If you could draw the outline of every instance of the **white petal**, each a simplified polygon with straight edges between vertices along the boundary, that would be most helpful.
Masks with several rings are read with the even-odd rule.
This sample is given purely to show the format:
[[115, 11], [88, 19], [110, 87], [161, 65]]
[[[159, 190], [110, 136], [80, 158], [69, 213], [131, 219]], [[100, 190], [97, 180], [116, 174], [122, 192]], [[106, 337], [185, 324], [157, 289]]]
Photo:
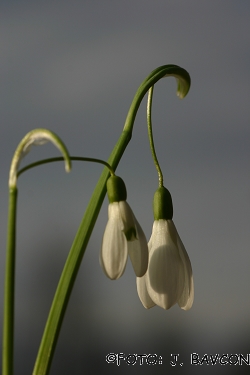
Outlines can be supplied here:
[[148, 266], [148, 247], [146, 238], [144, 233], [140, 225], [137, 221], [136, 218], [134, 218], [136, 226], [136, 234], [138, 239], [137, 239], [133, 241], [128, 241], [128, 253], [135, 273], [137, 277], [141, 277], [146, 273]]
[[190, 280], [190, 284], [189, 289], [184, 289], [184, 291], [181, 297], [178, 302], [179, 306], [184, 310], [188, 310], [192, 307], [194, 299], [194, 287], [193, 276], [191, 276]]
[[190, 260], [185, 248], [181, 240], [173, 222], [171, 221], [170, 225], [172, 229], [172, 231], [176, 231], [177, 245], [181, 259], [183, 263], [184, 277], [184, 286], [183, 291], [180, 298], [179, 297], [178, 303], [181, 308], [185, 310], [189, 310], [192, 306], [194, 298], [194, 286], [192, 269]]
[[117, 222], [117, 225], [119, 225], [121, 231], [124, 230], [124, 226], [123, 219], [121, 215], [121, 211], [120, 209], [119, 202], [112, 202], [114, 203], [110, 203], [108, 207], [108, 218]]
[[150, 297], [147, 291], [146, 285], [145, 276], [141, 277], [137, 277], [136, 281], [137, 285], [137, 289], [138, 295], [144, 307], [147, 309], [151, 308], [155, 306], [155, 304]]
[[132, 241], [136, 239], [136, 230], [134, 216], [132, 210], [129, 205], [126, 201], [120, 201], [119, 203], [118, 201], [120, 213], [123, 223], [124, 227], [123, 229], [124, 233], [127, 238], [128, 241]]
[[101, 252], [100, 255], [100, 263], [106, 275], [112, 280], [117, 279], [122, 276], [126, 266], [128, 253], [127, 246], [127, 241], [125, 236], [123, 232], [124, 225], [121, 217], [118, 202], [116, 202], [109, 205], [109, 219], [104, 233]]
[[154, 222], [152, 234], [150, 241], [149, 262], [148, 270], [146, 274], [146, 285], [149, 296], [157, 305], [165, 309], [168, 309], [173, 306], [177, 302], [181, 295], [183, 290], [184, 275], [183, 264], [175, 243], [175, 238], [171, 238], [173, 234], [170, 230], [168, 221], [164, 220], [158, 220]]
[[183, 291], [178, 301], [179, 306], [183, 309], [186, 310], [190, 309], [192, 306], [194, 298], [194, 287], [192, 271], [191, 263], [189, 257], [183, 244], [178, 233], [174, 224], [173, 221], [169, 221], [169, 227], [173, 237], [175, 237], [177, 246], [183, 265], [183, 276], [184, 280], [183, 285]]
[[134, 215], [132, 210], [129, 205], [126, 201], [120, 201], [119, 206], [124, 225], [124, 232], [127, 238], [128, 251], [134, 271], [137, 277], [143, 276], [147, 270], [148, 264], [148, 250], [147, 241], [144, 233], [140, 225], [136, 219]]

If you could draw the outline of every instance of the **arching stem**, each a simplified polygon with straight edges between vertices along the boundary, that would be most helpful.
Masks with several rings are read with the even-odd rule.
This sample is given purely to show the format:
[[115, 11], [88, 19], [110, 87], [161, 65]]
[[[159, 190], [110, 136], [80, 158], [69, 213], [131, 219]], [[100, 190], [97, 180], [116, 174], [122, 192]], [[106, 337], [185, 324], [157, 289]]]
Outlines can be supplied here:
[[[17, 174], [18, 177], [23, 173], [28, 170], [32, 168], [36, 167], [40, 165], [51, 163], [51, 162], [64, 161], [64, 158], [62, 157], [53, 157], [55, 158], [50, 158], [41, 160], [28, 165], [19, 170]], [[98, 163], [104, 165], [108, 168], [111, 175], [114, 175], [114, 171], [110, 164], [101, 159], [91, 158], [86, 157], [82, 157], [70, 156], [70, 160], [77, 161], [82, 161]]]
[[152, 128], [152, 118], [151, 114], [152, 110], [152, 104], [153, 92], [154, 86], [153, 86], [149, 89], [148, 93], [147, 112], [147, 116], [148, 132], [150, 147], [155, 166], [158, 173], [159, 183], [159, 187], [162, 187], [163, 185], [163, 175], [157, 158], [154, 144]]

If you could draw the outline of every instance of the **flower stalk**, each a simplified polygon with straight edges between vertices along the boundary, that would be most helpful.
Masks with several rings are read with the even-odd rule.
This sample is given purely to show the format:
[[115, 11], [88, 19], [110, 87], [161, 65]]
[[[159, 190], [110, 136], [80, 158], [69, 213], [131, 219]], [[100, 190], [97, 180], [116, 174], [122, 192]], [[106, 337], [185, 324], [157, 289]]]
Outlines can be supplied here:
[[153, 92], [154, 86], [153, 86], [149, 89], [148, 94], [147, 111], [147, 115], [148, 131], [150, 147], [154, 163], [158, 173], [159, 185], [159, 187], [163, 187], [163, 174], [157, 157], [156, 154], [153, 137], [152, 124], [152, 114], [151, 116], [152, 110], [152, 104]]
[[[28, 170], [36, 167], [40, 165], [46, 164], [59, 161], [63, 161], [65, 159], [62, 157], [53, 157], [55, 158], [50, 158], [41, 160], [30, 164], [24, 167], [17, 172], [17, 177], [18, 177], [23, 173]], [[98, 163], [106, 166], [108, 169], [111, 175], [114, 175], [114, 171], [110, 165], [106, 162], [100, 159], [95, 158], [81, 157], [74, 156], [70, 156], [70, 160], [73, 161], [82, 161]]]

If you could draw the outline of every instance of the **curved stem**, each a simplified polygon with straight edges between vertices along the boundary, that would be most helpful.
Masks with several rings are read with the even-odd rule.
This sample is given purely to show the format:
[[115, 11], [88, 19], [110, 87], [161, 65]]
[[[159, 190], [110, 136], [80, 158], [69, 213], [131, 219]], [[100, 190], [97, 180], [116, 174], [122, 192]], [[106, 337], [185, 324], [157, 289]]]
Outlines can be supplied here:
[[178, 66], [174, 65], [164, 65], [154, 70], [143, 82], [138, 89], [130, 107], [125, 123], [124, 130], [133, 132], [132, 131], [133, 126], [136, 115], [141, 102], [144, 96], [151, 87], [162, 78], [167, 77], [175, 77], [178, 83], [177, 90], [177, 96], [182, 99], [186, 96], [188, 92], [190, 87], [191, 81], [189, 74], [186, 70]]
[[[28, 170], [37, 166], [53, 162], [61, 161], [65, 161], [63, 157], [53, 157], [55, 158], [50, 158], [41, 160], [28, 165], [24, 167], [20, 170], [18, 171], [17, 176], [18, 177], [23, 173]], [[106, 162], [100, 159], [84, 157], [79, 157], [71, 156], [69, 157], [71, 160], [78, 161], [82, 161], [93, 162], [105, 165], [108, 168], [111, 175], [114, 175], [114, 171], [110, 165]]]
[[[106, 193], [106, 183], [110, 172], [104, 169], [93, 193], [81, 223], [73, 243], [64, 267], [52, 304], [42, 339], [34, 369], [33, 375], [43, 375], [48, 374], [59, 333], [69, 299], [79, 267], [101, 207]], [[168, 65], [159, 68], [152, 72], [140, 86], [135, 96], [128, 113], [123, 131], [108, 160], [114, 172], [132, 136], [133, 124], [140, 104], [148, 89], [164, 76], [169, 75], [177, 76], [179, 80], [178, 92], [180, 96], [185, 96], [188, 91], [190, 83], [190, 78], [188, 73], [183, 69], [174, 65]]]
[[163, 175], [157, 158], [155, 149], [154, 144], [152, 129], [152, 121], [151, 116], [152, 108], [152, 104], [153, 90], [154, 86], [153, 86], [149, 89], [148, 93], [147, 112], [147, 117], [148, 131], [150, 147], [153, 159], [158, 173], [159, 181], [159, 187], [162, 187], [163, 185]]

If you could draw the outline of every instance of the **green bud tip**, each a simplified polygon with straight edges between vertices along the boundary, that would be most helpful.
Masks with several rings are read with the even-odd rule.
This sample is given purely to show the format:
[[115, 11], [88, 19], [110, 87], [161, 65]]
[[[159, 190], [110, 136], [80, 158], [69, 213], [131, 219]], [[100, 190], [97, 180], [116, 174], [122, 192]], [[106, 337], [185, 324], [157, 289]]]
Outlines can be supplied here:
[[173, 214], [173, 207], [171, 195], [169, 191], [164, 187], [159, 187], [161, 188], [158, 188], [154, 195], [153, 207], [154, 215], [154, 219], [157, 220], [163, 219], [168, 220], [172, 220]]
[[110, 203], [122, 201], [125, 201], [127, 198], [127, 193], [125, 184], [123, 180], [119, 177], [115, 175], [114, 175], [110, 177], [109, 178], [107, 182], [107, 190], [108, 198]]

